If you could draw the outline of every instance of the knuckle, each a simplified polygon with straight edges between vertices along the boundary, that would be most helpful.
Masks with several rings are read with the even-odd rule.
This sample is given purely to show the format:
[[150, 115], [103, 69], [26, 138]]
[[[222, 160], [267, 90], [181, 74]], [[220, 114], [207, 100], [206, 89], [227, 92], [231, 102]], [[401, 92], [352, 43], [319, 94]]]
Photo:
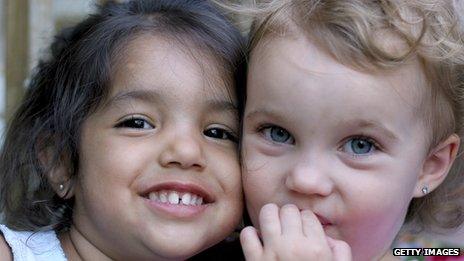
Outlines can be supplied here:
[[308, 219], [312, 219], [316, 218], [314, 213], [310, 210], [304, 210], [300, 212], [302, 213], [301, 214], [302, 218]]
[[[325, 257], [326, 252], [322, 248], [316, 247], [314, 248], [309, 245], [307, 241], [285, 240], [289, 243], [281, 244], [276, 251], [278, 254], [278, 259], [281, 260], [319, 260], [320, 257]], [[301, 243], [295, 243], [299, 241]]]
[[296, 205], [292, 204], [286, 204], [281, 208], [284, 210], [291, 211], [289, 210], [294, 211], [298, 211], [298, 207], [297, 209]]
[[261, 209], [260, 214], [264, 217], [269, 216], [276, 212], [277, 208], [278, 207], [274, 204], [269, 204], [271, 203], [264, 205]]
[[315, 259], [322, 260], [330, 260], [331, 254], [329, 249], [320, 245], [314, 245], [311, 250], [312, 254], [315, 258]]
[[345, 249], [349, 249], [350, 247], [348, 243], [344, 241], [338, 241], [339, 246]]
[[277, 206], [273, 203], [269, 203], [265, 204], [262, 208], [262, 211], [271, 211], [277, 208]]

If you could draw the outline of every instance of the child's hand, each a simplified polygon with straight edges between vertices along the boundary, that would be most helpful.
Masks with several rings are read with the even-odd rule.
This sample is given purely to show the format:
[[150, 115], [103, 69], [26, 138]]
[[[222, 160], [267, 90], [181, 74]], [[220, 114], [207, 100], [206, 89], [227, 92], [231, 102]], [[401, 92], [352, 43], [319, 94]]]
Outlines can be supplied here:
[[280, 209], [274, 204], [267, 204], [261, 209], [259, 217], [260, 227], [260, 233], [263, 243], [260, 241], [257, 230], [253, 227], [247, 227], [242, 230], [240, 238], [244, 254], [246, 259], [251, 261], [266, 260], [315, 260], [319, 261], [328, 260], [335, 260], [340, 261], [351, 260], [351, 250], [348, 244], [344, 241], [336, 240], [325, 235], [323, 228], [319, 221], [313, 212], [309, 210], [299, 211], [295, 205], [285, 205]]

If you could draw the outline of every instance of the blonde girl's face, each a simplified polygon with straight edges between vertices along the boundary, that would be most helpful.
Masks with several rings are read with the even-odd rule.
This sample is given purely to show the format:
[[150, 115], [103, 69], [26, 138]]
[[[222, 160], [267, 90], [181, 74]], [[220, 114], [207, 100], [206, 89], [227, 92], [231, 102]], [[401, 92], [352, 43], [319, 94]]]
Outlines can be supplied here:
[[290, 203], [295, 204], [300, 210], [309, 209], [317, 215], [327, 235], [347, 242], [352, 249], [353, 260], [376, 260], [387, 251], [404, 220], [411, 198], [420, 195], [421, 184], [418, 180], [424, 159], [427, 155], [426, 131], [417, 112], [420, 105], [421, 89], [417, 87], [421, 74], [416, 63], [392, 72], [376, 75], [358, 72], [338, 63], [305, 38], [289, 38], [283, 39], [273, 39], [257, 47], [252, 54], [248, 80], [247, 103], [244, 118], [243, 150], [244, 164], [243, 182], [247, 207], [253, 223], [257, 226], [260, 208], [267, 203], [275, 203], [280, 206]]
[[[192, 55], [195, 51], [161, 38], [150, 36], [141, 36], [129, 43], [114, 75], [110, 97], [107, 102], [84, 122], [81, 134], [79, 174], [75, 187], [75, 204], [73, 220], [76, 233], [74, 237], [80, 241], [75, 248], [92, 249], [85, 253], [101, 254], [114, 259], [185, 259], [225, 238], [235, 227], [241, 218], [242, 208], [241, 183], [237, 149], [237, 116], [232, 89], [228, 89], [214, 62], [205, 56]], [[199, 64], [195, 57], [206, 61]]]

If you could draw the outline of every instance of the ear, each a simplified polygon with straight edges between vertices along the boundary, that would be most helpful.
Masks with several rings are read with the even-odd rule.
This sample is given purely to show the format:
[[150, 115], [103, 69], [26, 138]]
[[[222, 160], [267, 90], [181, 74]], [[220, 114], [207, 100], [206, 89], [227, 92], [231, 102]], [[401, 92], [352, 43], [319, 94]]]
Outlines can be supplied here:
[[64, 159], [67, 157], [61, 157], [57, 160], [57, 164], [53, 166], [53, 162], [57, 159], [54, 158], [55, 156], [51, 148], [47, 147], [39, 153], [39, 160], [43, 167], [45, 165], [45, 175], [49, 183], [58, 196], [64, 199], [70, 199], [74, 194], [74, 190], [73, 179], [71, 170], [68, 166], [70, 161]]
[[424, 162], [423, 165], [422, 171], [420, 175], [413, 195], [417, 198], [423, 196], [428, 193], [422, 193], [423, 188], [426, 187], [429, 193], [435, 189], [443, 182], [447, 175], [457, 155], [460, 143], [460, 139], [458, 135], [452, 133], [447, 139], [440, 143], [434, 148], [432, 150]]

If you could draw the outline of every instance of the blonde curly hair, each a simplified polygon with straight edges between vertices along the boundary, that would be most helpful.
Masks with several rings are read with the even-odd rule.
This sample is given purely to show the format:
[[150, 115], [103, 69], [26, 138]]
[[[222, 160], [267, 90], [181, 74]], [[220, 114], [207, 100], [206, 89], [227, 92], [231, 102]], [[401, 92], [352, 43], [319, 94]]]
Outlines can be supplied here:
[[[418, 114], [423, 117], [430, 128], [429, 150], [455, 132], [463, 141], [464, 137], [464, 34], [458, 11], [460, 7], [457, 2], [445, 0], [285, 0], [269, 0], [256, 3], [249, 7], [237, 6], [229, 8], [254, 17], [250, 34], [249, 49], [250, 53], [257, 45], [276, 37], [286, 37], [296, 34], [304, 34], [339, 62], [354, 69], [375, 73], [380, 73], [397, 68], [412, 59], [417, 59], [427, 78], [424, 86], [427, 90]], [[462, 146], [460, 152], [448, 176], [441, 186], [427, 196], [413, 199], [410, 205], [406, 219], [406, 223], [413, 224], [415, 228], [431, 230], [456, 228], [464, 222], [464, 184]]]

